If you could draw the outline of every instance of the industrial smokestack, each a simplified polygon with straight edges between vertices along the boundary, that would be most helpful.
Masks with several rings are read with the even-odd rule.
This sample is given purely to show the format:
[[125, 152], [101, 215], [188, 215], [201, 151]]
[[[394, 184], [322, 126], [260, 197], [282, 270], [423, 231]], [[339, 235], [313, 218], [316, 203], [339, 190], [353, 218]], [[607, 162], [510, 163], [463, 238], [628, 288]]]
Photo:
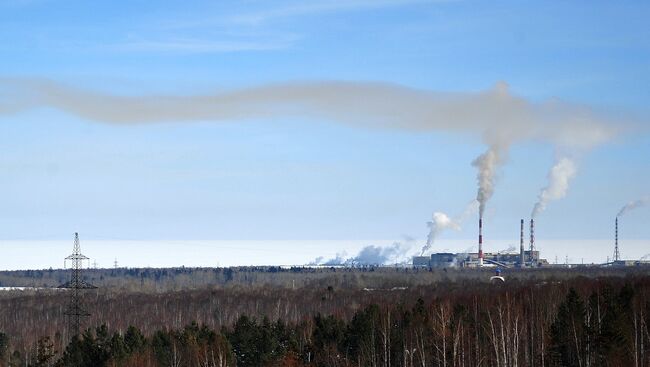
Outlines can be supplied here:
[[618, 215], [615, 220], [615, 242], [614, 257], [614, 261], [618, 261], [620, 260], [620, 256], [618, 244]]
[[530, 237], [529, 258], [531, 265], [532, 267], [534, 263], [534, 254], [533, 254], [535, 247], [534, 223], [534, 219], [530, 219]]
[[483, 266], [483, 256], [484, 258], [482, 244], [483, 240], [482, 233], [482, 218], [479, 218], [479, 240], [478, 249], [479, 247], [478, 254], [479, 258], [478, 260], [478, 264], [479, 266]]
[[520, 224], [520, 258], [519, 263], [520, 267], [524, 267], [524, 219], [521, 219]]

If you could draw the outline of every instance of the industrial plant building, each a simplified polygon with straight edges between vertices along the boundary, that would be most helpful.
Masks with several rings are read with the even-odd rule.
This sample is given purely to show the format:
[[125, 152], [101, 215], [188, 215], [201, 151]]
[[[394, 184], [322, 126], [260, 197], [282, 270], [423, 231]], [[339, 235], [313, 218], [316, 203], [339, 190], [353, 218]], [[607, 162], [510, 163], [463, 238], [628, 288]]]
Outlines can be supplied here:
[[[413, 267], [440, 268], [459, 267], [464, 268], [479, 267], [479, 253], [434, 253], [429, 256], [417, 256], [413, 258]], [[483, 266], [498, 266], [507, 268], [516, 267], [522, 267], [522, 253], [493, 253], [483, 252]], [[523, 267], [536, 267], [548, 265], [548, 260], [540, 258], [539, 251], [529, 251], [523, 251]]]
[[499, 253], [487, 253], [483, 251], [482, 219], [480, 217], [479, 222], [478, 253], [435, 253], [428, 256], [417, 256], [413, 258], [413, 267], [419, 267], [438, 268], [459, 267], [466, 268], [488, 266], [498, 266], [507, 268], [514, 267], [536, 267], [548, 265], [548, 260], [540, 258], [540, 252], [535, 249], [534, 220], [530, 220], [530, 238], [529, 249], [525, 251], [524, 244], [524, 219], [520, 221], [520, 252]]
[[[558, 264], [550, 265], [548, 261], [540, 257], [540, 253], [535, 246], [535, 223], [533, 219], [530, 220], [528, 250], [524, 246], [524, 219], [520, 220], [519, 236], [520, 248], [519, 252], [499, 252], [495, 253], [483, 252], [483, 227], [482, 218], [479, 218], [478, 233], [478, 252], [472, 253], [434, 253], [429, 256], [415, 256], [412, 263], [413, 267], [438, 269], [455, 267], [460, 268], [468, 268], [488, 266], [493, 266], [507, 268], [524, 268], [548, 266], [558, 266]], [[614, 255], [612, 260], [596, 266], [626, 267], [641, 266], [650, 266], [649, 253], [638, 260], [624, 260], [620, 258], [618, 235], [619, 224], [617, 216], [615, 223]], [[560, 266], [584, 266], [584, 264], [570, 264], [567, 263]]]

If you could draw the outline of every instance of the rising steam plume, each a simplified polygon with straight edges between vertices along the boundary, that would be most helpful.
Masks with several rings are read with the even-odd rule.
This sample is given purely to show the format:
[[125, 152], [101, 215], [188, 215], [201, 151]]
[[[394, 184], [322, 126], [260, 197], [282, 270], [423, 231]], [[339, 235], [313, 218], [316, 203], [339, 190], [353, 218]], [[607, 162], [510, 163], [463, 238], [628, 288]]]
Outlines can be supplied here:
[[460, 230], [460, 225], [456, 221], [452, 220], [449, 216], [444, 213], [440, 212], [434, 212], [432, 216], [432, 220], [426, 223], [429, 228], [429, 232], [427, 236], [427, 240], [421, 251], [420, 256], [422, 256], [430, 249], [439, 233], [445, 229], [449, 229]]
[[479, 217], [482, 218], [484, 213], [487, 201], [491, 198], [494, 192], [497, 169], [504, 161], [504, 151], [508, 149], [499, 145], [492, 145], [488, 150], [473, 161], [472, 164], [478, 171], [477, 176], [478, 188], [476, 200], [479, 204]]
[[650, 204], [650, 197], [645, 197], [640, 199], [628, 202], [626, 205], [621, 208], [616, 217], [620, 217], [625, 214], [629, 211], [638, 208], [643, 207], [649, 204]]
[[470, 202], [464, 212], [460, 215], [452, 219], [447, 214], [440, 212], [434, 212], [432, 216], [432, 220], [426, 223], [429, 229], [426, 243], [421, 250], [420, 256], [422, 256], [431, 249], [437, 237], [444, 231], [448, 229], [461, 230], [461, 225], [468, 217], [476, 212], [478, 206], [478, 202], [474, 200], [475, 201]]
[[576, 175], [576, 166], [573, 160], [567, 157], [561, 157], [551, 169], [548, 175], [548, 185], [542, 189], [538, 197], [538, 200], [534, 206], [531, 214], [531, 218], [536, 218], [546, 207], [549, 202], [554, 200], [558, 200], [565, 197], [569, 188], [570, 180]]

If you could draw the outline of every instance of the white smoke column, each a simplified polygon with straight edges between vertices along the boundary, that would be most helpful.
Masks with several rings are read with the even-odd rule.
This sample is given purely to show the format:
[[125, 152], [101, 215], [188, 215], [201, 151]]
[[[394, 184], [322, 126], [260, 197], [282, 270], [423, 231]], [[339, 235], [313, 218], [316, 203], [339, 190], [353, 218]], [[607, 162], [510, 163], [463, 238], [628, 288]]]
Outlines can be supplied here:
[[421, 250], [420, 256], [423, 256], [426, 252], [430, 250], [433, 244], [442, 231], [449, 229], [460, 231], [461, 229], [461, 225], [468, 217], [476, 212], [479, 203], [475, 200], [472, 200], [467, 206], [463, 213], [452, 220], [447, 214], [440, 212], [434, 212], [432, 216], [432, 220], [426, 223], [429, 229], [426, 243]]
[[508, 148], [496, 144], [491, 146], [487, 151], [475, 159], [471, 164], [478, 169], [477, 178], [478, 186], [477, 197], [476, 199], [479, 204], [479, 215], [481, 219], [483, 216], [487, 202], [493, 196], [496, 180], [496, 174], [499, 167], [503, 164], [505, 152]]
[[620, 217], [629, 211], [638, 208], [645, 206], [649, 204], [650, 204], [650, 197], [644, 197], [644, 198], [632, 201], [631, 201], [621, 208], [618, 214], [617, 213], [617, 217]]
[[422, 256], [430, 249], [440, 232], [447, 229], [451, 229], [460, 230], [460, 225], [454, 221], [447, 215], [441, 212], [434, 212], [432, 216], [432, 220], [427, 223], [429, 230], [426, 243], [424, 247], [422, 248], [420, 256]]
[[542, 189], [538, 197], [538, 202], [534, 205], [531, 216], [533, 219], [545, 209], [549, 201], [558, 200], [566, 196], [569, 186], [570, 180], [576, 175], [576, 166], [573, 160], [566, 157], [561, 157], [551, 169], [548, 175], [548, 185]]

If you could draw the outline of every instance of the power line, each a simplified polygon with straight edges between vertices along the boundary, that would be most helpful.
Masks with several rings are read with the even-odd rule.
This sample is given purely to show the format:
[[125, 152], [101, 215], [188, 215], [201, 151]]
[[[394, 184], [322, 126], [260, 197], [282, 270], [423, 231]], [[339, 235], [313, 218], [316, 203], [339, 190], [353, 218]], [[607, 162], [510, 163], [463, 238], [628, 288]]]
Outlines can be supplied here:
[[66, 261], [70, 260], [72, 264], [71, 267], [71, 276], [70, 281], [58, 287], [63, 288], [70, 289], [70, 295], [68, 305], [64, 313], [68, 317], [69, 329], [69, 337], [79, 335], [81, 326], [81, 318], [90, 316], [90, 313], [83, 308], [81, 296], [81, 291], [85, 289], [95, 289], [97, 287], [83, 280], [82, 273], [83, 260], [90, 259], [81, 253], [78, 233], [75, 233], [73, 253], [65, 258]]

